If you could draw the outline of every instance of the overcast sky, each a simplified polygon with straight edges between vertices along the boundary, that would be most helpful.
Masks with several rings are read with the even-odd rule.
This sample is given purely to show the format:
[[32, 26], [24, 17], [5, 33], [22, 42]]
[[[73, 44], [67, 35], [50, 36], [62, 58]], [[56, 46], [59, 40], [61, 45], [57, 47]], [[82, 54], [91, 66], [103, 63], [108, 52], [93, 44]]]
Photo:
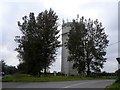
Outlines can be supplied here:
[[[51, 8], [56, 12], [59, 17], [59, 23], [61, 26], [62, 19], [70, 21], [76, 18], [76, 17], [78, 13], [80, 17], [84, 16], [86, 19], [90, 18], [93, 20], [97, 19], [102, 23], [105, 28], [105, 31], [108, 36], [109, 41], [110, 40], [109, 44], [111, 44], [117, 42], [118, 42], [118, 0], [23, 0], [25, 1], [19, 0], [2, 0], [0, 4], [0, 60], [3, 58], [8, 65], [13, 65], [15, 66], [19, 64], [19, 61], [17, 57], [16, 57], [18, 53], [15, 51], [14, 50], [17, 46], [18, 45], [14, 42], [14, 38], [16, 35], [20, 35], [21, 32], [20, 31], [17, 25], [17, 21], [22, 21], [22, 17], [26, 15], [28, 16], [30, 12], [34, 12], [36, 17], [42, 10], [43, 12], [46, 8], [48, 11], [50, 7]], [[107, 61], [104, 66], [104, 67], [103, 71], [112, 72], [116, 71], [118, 68], [116, 57], [118, 57], [118, 44], [116, 44], [109, 46], [107, 49], [107, 56], [106, 54]], [[60, 71], [61, 69], [61, 49], [60, 49], [57, 56], [56, 61], [51, 68], [51, 71]]]

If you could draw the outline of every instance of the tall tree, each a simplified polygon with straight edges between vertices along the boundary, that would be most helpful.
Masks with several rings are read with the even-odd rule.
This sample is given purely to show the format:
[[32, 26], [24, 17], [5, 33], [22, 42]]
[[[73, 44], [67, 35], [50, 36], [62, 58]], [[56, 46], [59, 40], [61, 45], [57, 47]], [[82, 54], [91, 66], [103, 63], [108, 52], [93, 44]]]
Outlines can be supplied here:
[[108, 44], [109, 41], [107, 40], [107, 36], [104, 31], [104, 28], [102, 27], [102, 23], [99, 23], [98, 20], [93, 21], [89, 19], [89, 20], [84, 19], [84, 17], [80, 18], [80, 20], [79, 22], [77, 18], [77, 20], [73, 20], [73, 22], [71, 24], [71, 29], [68, 35], [68, 39], [66, 45], [69, 51], [69, 54], [68, 61], [72, 61], [73, 63], [73, 68], [76, 68], [78, 71], [78, 73], [85, 73], [86, 71], [87, 75], [90, 75], [91, 70], [92, 71], [96, 72], [100, 72], [101, 68], [103, 68], [103, 65], [106, 60], [105, 56], [106, 54], [106, 48]]
[[59, 30], [57, 29], [58, 27], [58, 22], [57, 24], [58, 17], [55, 12], [51, 9], [49, 11], [45, 10], [45, 11], [40, 13], [37, 18], [37, 27], [40, 28], [42, 33], [41, 34], [42, 38], [41, 42], [43, 43], [41, 51], [42, 51], [42, 59], [44, 60], [43, 65], [44, 71], [46, 74], [46, 70], [49, 66], [50, 65], [55, 61], [56, 51], [57, 49], [60, 45], [60, 41], [58, 41], [58, 39], [60, 35], [57, 34], [59, 34]]
[[17, 36], [15, 40], [19, 45], [18, 44], [18, 48], [15, 50], [19, 52], [18, 58], [22, 61], [23, 64], [27, 66], [26, 68], [28, 72], [28, 73], [32, 74], [36, 74], [40, 72], [44, 69], [45, 74], [46, 73], [46, 69], [55, 61], [56, 51], [59, 46], [60, 42], [58, 41], [59, 35], [58, 35], [59, 33], [57, 20], [58, 20], [58, 17], [55, 12], [51, 9], [49, 11], [45, 10], [44, 12], [39, 13], [37, 17], [35, 19], [34, 13], [30, 13], [29, 18], [27, 16], [23, 17], [23, 23], [18, 22], [18, 25], [22, 33], [22, 36]]

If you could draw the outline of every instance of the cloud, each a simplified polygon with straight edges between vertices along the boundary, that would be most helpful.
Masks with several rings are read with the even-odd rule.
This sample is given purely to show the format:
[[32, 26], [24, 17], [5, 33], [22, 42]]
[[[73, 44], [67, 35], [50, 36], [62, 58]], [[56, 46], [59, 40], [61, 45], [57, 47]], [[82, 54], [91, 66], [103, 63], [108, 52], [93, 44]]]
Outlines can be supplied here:
[[116, 64], [118, 64], [116, 60], [114, 59], [112, 59], [108, 61], [104, 64], [104, 69], [103, 67], [102, 71], [112, 72], [114, 72], [118, 69], [118, 65]]
[[11, 65], [15, 66], [18, 65], [19, 62], [16, 56], [17, 54], [18, 53], [12, 50], [8, 50], [10, 49], [6, 46], [0, 46], [0, 53], [2, 53], [2, 57], [0, 58], [1, 60], [5, 60], [5, 61], [7, 65]]
[[61, 55], [57, 55], [56, 61], [51, 65], [53, 66], [50, 66], [50, 71], [53, 72], [54, 71], [61, 72]]

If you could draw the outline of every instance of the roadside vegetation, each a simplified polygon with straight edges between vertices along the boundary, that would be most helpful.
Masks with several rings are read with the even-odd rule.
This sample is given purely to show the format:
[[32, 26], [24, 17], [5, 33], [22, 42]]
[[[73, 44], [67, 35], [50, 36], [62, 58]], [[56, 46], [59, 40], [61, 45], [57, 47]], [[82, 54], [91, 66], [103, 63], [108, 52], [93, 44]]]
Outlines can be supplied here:
[[110, 86], [110, 90], [120, 90], [120, 81], [116, 82]]
[[114, 83], [110, 86], [110, 90], [120, 90], [120, 69], [116, 72], [117, 74], [117, 79], [115, 83]]
[[45, 82], [60, 81], [66, 81], [81, 80], [99, 80], [112, 79], [116, 79], [116, 76], [96, 76], [92, 77], [94, 76], [89, 77], [85, 76], [59, 76], [47, 75], [45, 76], [43, 75], [39, 77], [37, 76], [33, 76], [25, 74], [14, 74], [16, 75], [11, 75], [5, 76], [2, 78], [2, 82]]

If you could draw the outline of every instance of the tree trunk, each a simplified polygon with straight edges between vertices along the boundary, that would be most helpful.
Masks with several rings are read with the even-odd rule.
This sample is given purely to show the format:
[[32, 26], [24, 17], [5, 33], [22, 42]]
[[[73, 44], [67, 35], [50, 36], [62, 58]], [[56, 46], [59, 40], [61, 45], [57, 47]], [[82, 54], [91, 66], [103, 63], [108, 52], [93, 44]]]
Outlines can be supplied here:
[[90, 64], [89, 66], [90, 63], [88, 61], [87, 66], [87, 76], [90, 76]]
[[45, 76], [46, 75], [47, 71], [45, 66], [44, 71]]
[[87, 52], [87, 76], [90, 76], [90, 65], [89, 54], [87, 50]]
[[87, 54], [87, 76], [90, 76], [90, 62], [88, 56], [88, 52]]

